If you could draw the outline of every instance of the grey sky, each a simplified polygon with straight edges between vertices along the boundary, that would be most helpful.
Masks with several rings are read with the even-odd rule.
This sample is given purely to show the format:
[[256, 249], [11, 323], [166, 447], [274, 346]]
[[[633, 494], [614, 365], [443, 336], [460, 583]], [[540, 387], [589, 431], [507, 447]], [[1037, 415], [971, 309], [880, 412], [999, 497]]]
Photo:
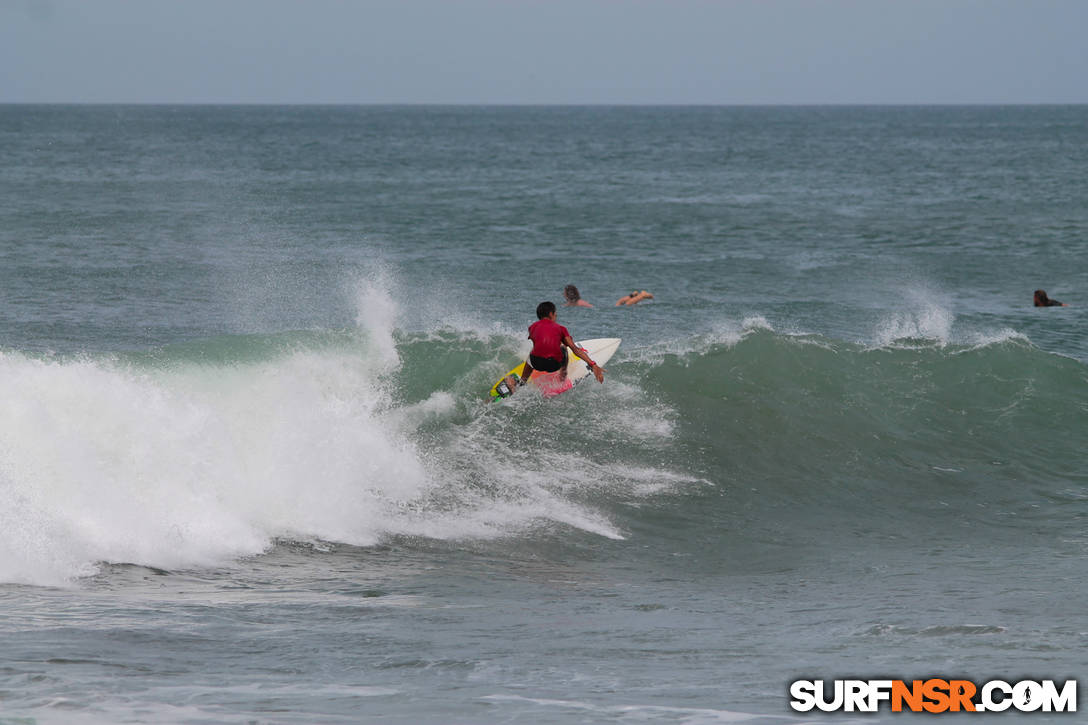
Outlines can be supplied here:
[[294, 103], [456, 103], [779, 104], [864, 103], [1088, 103], [1088, 0], [0, 0], [0, 102]]

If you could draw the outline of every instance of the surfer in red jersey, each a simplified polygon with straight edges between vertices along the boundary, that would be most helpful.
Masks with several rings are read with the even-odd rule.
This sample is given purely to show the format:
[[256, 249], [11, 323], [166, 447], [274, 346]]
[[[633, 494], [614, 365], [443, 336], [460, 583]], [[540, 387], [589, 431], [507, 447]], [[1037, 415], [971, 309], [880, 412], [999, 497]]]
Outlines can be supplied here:
[[1062, 306], [1068, 306], [1068, 304], [1049, 298], [1047, 294], [1044, 290], [1040, 289], [1034, 292], [1034, 306], [1037, 307]]
[[568, 348], [585, 362], [599, 383], [604, 383], [604, 369], [597, 365], [583, 348], [575, 343], [566, 327], [556, 323], [557, 311], [554, 302], [546, 301], [539, 304], [536, 311], [538, 320], [529, 327], [529, 339], [535, 343], [529, 357], [529, 364], [532, 369], [544, 372], [554, 372], [562, 370], [561, 379], [565, 378], [566, 368], [568, 359], [567, 352]]

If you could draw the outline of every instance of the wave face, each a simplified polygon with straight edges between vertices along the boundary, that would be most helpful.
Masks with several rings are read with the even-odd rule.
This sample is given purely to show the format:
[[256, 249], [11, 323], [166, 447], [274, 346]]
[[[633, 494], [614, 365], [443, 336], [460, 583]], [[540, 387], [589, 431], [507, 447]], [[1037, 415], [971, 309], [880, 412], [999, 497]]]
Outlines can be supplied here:
[[883, 537], [985, 537], [996, 541], [1026, 535], [1043, 520], [1074, 536], [1085, 483], [1078, 423], [1088, 406], [1088, 375], [1082, 362], [1040, 351], [1014, 332], [966, 342], [890, 335], [870, 346], [778, 331], [756, 318], [730, 333], [619, 350], [604, 386], [589, 382], [559, 399], [545, 400], [529, 392], [492, 404], [484, 391], [521, 353], [510, 334], [449, 328], [422, 333], [396, 330], [387, 297], [374, 293], [355, 331], [230, 336], [163, 347], [147, 353], [60, 357], [0, 352], [0, 379], [6, 404], [0, 411], [0, 581], [58, 585], [92, 573], [101, 562], [134, 563], [167, 569], [218, 565], [265, 551], [280, 540], [371, 545], [399, 535], [442, 540], [482, 539], [547, 540], [557, 530], [581, 531], [589, 541], [626, 538], [633, 532], [688, 547], [717, 536], [736, 546], [777, 544], [788, 559], [816, 540], [828, 543], [878, 529]]
[[678, 411], [678, 434], [684, 450], [702, 466], [702, 475], [728, 489], [733, 512], [748, 512], [740, 526], [751, 528], [758, 521], [779, 520], [782, 532], [818, 529], [823, 536], [877, 527], [888, 536], [940, 535], [957, 526], [984, 525], [1007, 537], [1011, 526], [1033, 526], [1046, 519], [1076, 523], [1072, 503], [1082, 500], [1085, 480], [1077, 439], [1088, 396], [1083, 363], [1039, 351], [1017, 335], [971, 345], [954, 345], [931, 339], [898, 339], [874, 348], [811, 336], [782, 335], [765, 328], [750, 331], [736, 344], [710, 344], [687, 354], [670, 354], [640, 366], [647, 385]]

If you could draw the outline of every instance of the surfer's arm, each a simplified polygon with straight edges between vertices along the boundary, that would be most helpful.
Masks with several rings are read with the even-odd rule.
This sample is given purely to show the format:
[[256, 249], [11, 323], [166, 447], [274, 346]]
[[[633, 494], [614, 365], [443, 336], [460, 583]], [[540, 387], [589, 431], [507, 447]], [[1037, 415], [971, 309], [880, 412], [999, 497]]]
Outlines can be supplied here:
[[580, 346], [575, 343], [569, 335], [564, 338], [563, 342], [574, 354], [585, 362], [597, 380], [602, 384], [604, 377], [604, 369], [593, 362], [589, 354]]

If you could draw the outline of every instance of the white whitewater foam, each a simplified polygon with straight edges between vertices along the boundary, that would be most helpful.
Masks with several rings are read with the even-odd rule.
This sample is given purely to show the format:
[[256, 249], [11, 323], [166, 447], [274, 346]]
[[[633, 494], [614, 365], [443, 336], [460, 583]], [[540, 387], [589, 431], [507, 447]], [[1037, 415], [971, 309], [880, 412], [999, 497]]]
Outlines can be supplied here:
[[276, 536], [317, 536], [361, 544], [374, 543], [382, 533], [389, 509], [418, 496], [429, 481], [412, 445], [389, 434], [378, 413], [385, 400], [367, 365], [348, 355], [305, 353], [246, 367], [191, 367], [151, 374], [104, 361], [44, 362], [10, 354], [0, 358], [0, 392], [8, 402], [0, 412], [0, 490], [0, 580], [51, 584], [87, 574], [96, 561], [141, 563], [165, 568], [208, 565], [264, 550]]

